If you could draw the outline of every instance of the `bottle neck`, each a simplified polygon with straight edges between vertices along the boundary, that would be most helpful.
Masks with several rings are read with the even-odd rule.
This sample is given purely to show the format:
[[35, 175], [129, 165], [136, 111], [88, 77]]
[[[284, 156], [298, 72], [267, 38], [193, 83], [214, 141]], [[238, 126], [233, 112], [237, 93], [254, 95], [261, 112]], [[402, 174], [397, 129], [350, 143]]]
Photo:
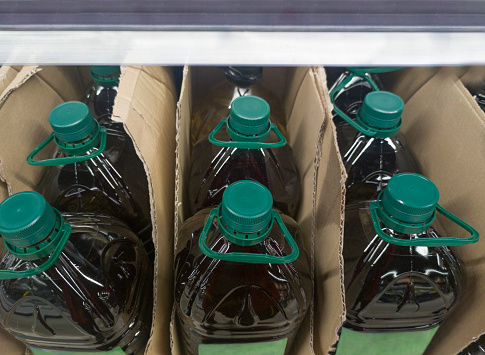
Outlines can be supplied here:
[[55, 210], [56, 214], [56, 223], [54, 229], [39, 242], [21, 247], [13, 245], [4, 240], [5, 245], [8, 251], [14, 255], [19, 259], [24, 260], [38, 260], [46, 257], [53, 253], [58, 248], [61, 243], [65, 243], [66, 237], [66, 231], [70, 232], [70, 228], [69, 224], [65, 222], [59, 211]]

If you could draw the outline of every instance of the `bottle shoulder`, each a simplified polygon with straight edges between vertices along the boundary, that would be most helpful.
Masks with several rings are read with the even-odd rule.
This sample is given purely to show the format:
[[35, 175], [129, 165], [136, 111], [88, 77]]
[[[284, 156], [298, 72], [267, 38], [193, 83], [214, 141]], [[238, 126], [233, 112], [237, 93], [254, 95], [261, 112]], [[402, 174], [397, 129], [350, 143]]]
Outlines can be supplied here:
[[346, 183], [346, 199], [348, 203], [352, 203], [360, 201], [371, 201], [376, 199], [380, 191], [385, 187], [392, 176], [404, 172], [420, 173], [419, 166], [410, 151], [405, 148], [400, 139], [399, 135], [383, 139], [368, 137], [362, 134], [358, 134], [355, 139], [351, 147], [345, 155], [343, 160], [348, 177]]
[[[226, 329], [237, 335], [239, 326], [250, 326], [254, 329], [271, 329], [278, 328], [282, 334], [288, 333], [292, 323], [301, 321], [309, 305], [312, 295], [309, 260], [305, 259], [304, 251], [296, 262], [284, 264], [261, 264], [213, 259], [203, 254], [198, 247], [200, 232], [208, 214], [206, 210], [200, 212], [186, 222], [181, 231], [185, 229], [184, 237], [179, 234], [179, 238], [189, 237], [189, 231], [196, 231], [191, 234], [189, 242], [178, 240], [183, 248], [177, 248], [175, 272], [176, 276], [175, 297], [178, 313], [184, 321], [189, 319], [195, 332], [203, 332], [208, 329]], [[267, 254], [279, 256], [289, 253], [282, 237], [275, 230], [264, 242], [251, 246], [240, 246], [232, 243], [219, 232], [214, 223], [206, 239], [207, 246], [221, 253], [244, 253]], [[299, 232], [298, 227], [290, 217], [283, 217], [290, 230]], [[250, 298], [251, 302], [245, 302]]]

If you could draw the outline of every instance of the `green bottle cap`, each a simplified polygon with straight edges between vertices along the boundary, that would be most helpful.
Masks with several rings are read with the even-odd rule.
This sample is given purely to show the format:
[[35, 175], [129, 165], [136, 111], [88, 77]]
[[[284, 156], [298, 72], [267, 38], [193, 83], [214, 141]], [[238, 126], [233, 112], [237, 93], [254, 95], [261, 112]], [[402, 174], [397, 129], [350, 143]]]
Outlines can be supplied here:
[[229, 128], [240, 134], [248, 135], [259, 135], [269, 130], [270, 126], [269, 116], [270, 114], [270, 106], [264, 99], [254, 96], [244, 96], [236, 98], [232, 103], [231, 106], [230, 116], [228, 122]]
[[108, 87], [117, 85], [119, 82], [119, 77], [121, 73], [120, 66], [90, 66], [90, 74], [93, 80], [97, 85], [104, 86]]
[[410, 224], [415, 223], [420, 223], [428, 221], [434, 214], [436, 210], [439, 197], [439, 192], [435, 184], [427, 178], [421, 175], [410, 173], [402, 173], [392, 177], [387, 186], [382, 193], [382, 203], [381, 205], [385, 212], [401, 222]]
[[399, 125], [404, 107], [404, 102], [400, 97], [392, 93], [384, 91], [375, 91], [367, 94], [364, 99], [363, 103], [358, 113], [361, 120], [368, 125], [374, 128], [381, 129], [388, 129], [393, 128]]
[[56, 138], [64, 142], [73, 142], [80, 141], [97, 131], [97, 125], [95, 120], [92, 116], [87, 105], [81, 102], [75, 101], [66, 102], [54, 108], [49, 115], [49, 122], [55, 134]]
[[234, 183], [227, 187], [223, 195], [221, 210], [221, 224], [226, 225], [235, 231], [242, 233], [255, 233], [260, 231], [269, 225], [271, 221], [273, 200], [271, 193], [266, 187], [259, 183], [247, 180], [243, 180]]
[[37, 244], [46, 238], [54, 229], [56, 222], [56, 215], [54, 210], [40, 194], [32, 191], [25, 191], [13, 195], [4, 200], [0, 205], [0, 233], [4, 238], [6, 242], [15, 247], [25, 248]]

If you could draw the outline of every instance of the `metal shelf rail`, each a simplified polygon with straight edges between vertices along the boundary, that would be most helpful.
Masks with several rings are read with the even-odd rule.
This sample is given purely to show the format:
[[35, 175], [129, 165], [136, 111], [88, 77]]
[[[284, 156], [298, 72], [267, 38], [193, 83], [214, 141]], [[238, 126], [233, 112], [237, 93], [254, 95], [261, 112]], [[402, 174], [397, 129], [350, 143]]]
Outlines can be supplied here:
[[105, 64], [112, 63], [135, 64], [243, 64], [304, 65], [318, 64], [335, 65], [459, 65], [485, 64], [485, 2], [478, 0], [432, 0], [428, 1], [404, 0], [262, 0], [237, 1], [233, 0], [95, 0], [76, 1], [72, 0], [0, 0], [0, 62], [6, 64]]

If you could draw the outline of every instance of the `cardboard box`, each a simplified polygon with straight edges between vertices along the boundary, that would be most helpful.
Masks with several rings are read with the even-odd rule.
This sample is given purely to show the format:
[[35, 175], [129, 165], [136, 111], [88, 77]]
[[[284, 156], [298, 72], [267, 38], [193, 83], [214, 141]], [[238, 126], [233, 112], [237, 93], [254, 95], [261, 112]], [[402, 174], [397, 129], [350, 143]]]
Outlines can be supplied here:
[[[144, 163], [148, 177], [156, 253], [154, 287], [154, 307], [152, 333], [146, 352], [150, 354], [166, 354], [170, 353], [169, 327], [172, 299], [172, 263], [174, 182], [175, 120], [176, 94], [170, 69], [159, 67], [131, 67], [122, 69], [122, 74], [114, 110], [114, 119], [122, 121], [127, 132], [133, 140], [138, 154]], [[65, 101], [82, 99], [90, 81], [88, 67], [22, 67], [4, 90], [0, 100], [0, 176], [10, 194], [25, 190], [34, 190], [43, 172], [42, 168], [28, 165], [25, 160], [28, 154], [50, 134], [51, 128], [48, 122], [48, 115], [53, 108]], [[10, 355], [25, 354], [26, 348], [1, 329], [0, 340], [3, 347], [2, 353]]]
[[[345, 172], [338, 153], [324, 69], [320, 68], [264, 68], [265, 85], [282, 99], [287, 115], [288, 141], [294, 152], [302, 184], [302, 198], [297, 216], [313, 266], [314, 302], [301, 328], [292, 353], [298, 355], [327, 354], [337, 340], [345, 315], [342, 248], [343, 238]], [[151, 195], [152, 215], [157, 253], [155, 280], [154, 323], [151, 337], [146, 350], [146, 354], [182, 354], [178, 334], [173, 322], [173, 272], [174, 240], [181, 225], [188, 217], [188, 186], [190, 119], [192, 101], [224, 76], [217, 68], [185, 68], [181, 95], [178, 103], [170, 71], [160, 67], [123, 67], [119, 94], [114, 107], [114, 118], [122, 121], [146, 167]], [[440, 204], [468, 222], [485, 236], [485, 220], [483, 216], [485, 192], [481, 185], [485, 177], [485, 117], [453, 70], [419, 68], [393, 73], [385, 84], [406, 100], [402, 130], [408, 147], [416, 157], [425, 174], [436, 183], [441, 193]], [[24, 158], [51, 132], [47, 119], [51, 109], [64, 101], [81, 99], [89, 79], [86, 68], [60, 67], [4, 67], [0, 68], [0, 201], [6, 194], [34, 188], [42, 172], [40, 168], [27, 165]], [[467, 292], [437, 333], [425, 354], [456, 354], [485, 331], [480, 315], [485, 305], [481, 292], [485, 287], [485, 242], [481, 241], [473, 246], [454, 247], [454, 252], [463, 260], [468, 278]], [[20, 355], [26, 351], [22, 344], [0, 329], [0, 340], [5, 354]], [[460, 235], [461, 231], [443, 221], [441, 228], [448, 234]], [[465, 70], [459, 76], [464, 79], [476, 76]]]
[[[306, 250], [311, 254], [313, 272], [312, 277], [315, 282], [315, 301], [302, 325], [291, 353], [301, 355], [316, 354], [324, 354], [337, 338], [337, 330], [341, 324], [343, 315], [341, 262], [341, 235], [343, 199], [343, 170], [337, 154], [334, 128], [331, 122], [327, 89], [325, 83], [325, 74], [322, 68], [263, 68], [264, 85], [281, 99], [286, 112], [288, 144], [292, 147], [302, 186], [302, 196], [296, 219], [301, 228]], [[190, 155], [190, 124], [192, 104], [210, 89], [212, 85], [225, 79], [221, 71], [215, 68], [194, 68], [185, 68], [181, 94], [177, 109], [177, 128], [175, 226], [176, 242], [178, 229], [189, 216], [188, 183]], [[172, 354], [176, 355], [183, 354], [177, 329], [172, 321], [172, 331], [173, 343]]]

